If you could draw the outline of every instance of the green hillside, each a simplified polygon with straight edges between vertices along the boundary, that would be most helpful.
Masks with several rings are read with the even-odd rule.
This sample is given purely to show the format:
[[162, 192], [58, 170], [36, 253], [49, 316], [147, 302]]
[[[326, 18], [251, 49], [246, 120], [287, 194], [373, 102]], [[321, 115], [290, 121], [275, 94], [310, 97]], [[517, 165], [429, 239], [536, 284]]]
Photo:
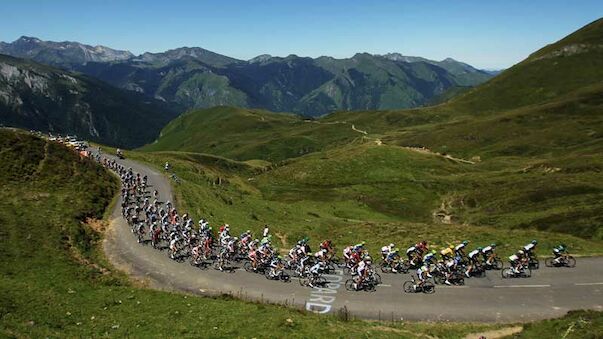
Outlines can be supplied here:
[[[468, 333], [496, 328], [496, 325], [396, 323], [352, 321], [343, 322], [334, 318], [305, 313], [283, 307], [244, 302], [230, 298], [205, 298], [145, 289], [134, 284], [107, 263], [100, 248], [106, 221], [99, 220], [118, 189], [117, 179], [89, 160], [83, 160], [64, 147], [23, 133], [0, 128], [0, 239], [0, 337], [168, 337], [173, 336], [196, 337], [229, 337], [262, 336], [270, 332], [276, 336], [299, 337], [374, 337], [414, 337], [418, 333], [434, 336], [462, 337]], [[208, 157], [196, 158], [207, 161], [217, 168], [244, 169], [246, 165]]]
[[[587, 47], [581, 52], [564, 55], [554, 52], [576, 44], [587, 46], [603, 35], [603, 21], [599, 20], [564, 39], [543, 49], [487, 83], [444, 104], [412, 110], [338, 112], [316, 120], [308, 120], [262, 111], [225, 107], [189, 112], [171, 122], [163, 131], [158, 141], [145, 147], [145, 151], [184, 151], [214, 154], [238, 160], [260, 159], [274, 164], [251, 185], [262, 193], [261, 199], [271, 204], [286, 201], [292, 204], [302, 203], [297, 210], [338, 217], [365, 222], [382, 221], [409, 222], [442, 225], [434, 215], [448, 215], [455, 224], [467, 224], [502, 229], [535, 229], [567, 233], [585, 238], [602, 239], [603, 211], [599, 203], [603, 197], [601, 154], [603, 150], [603, 76], [597, 63], [603, 60], [603, 50]], [[324, 213], [322, 200], [345, 205], [339, 213], [336, 206]], [[230, 217], [241, 220], [256, 212]], [[446, 159], [448, 154], [461, 160]], [[575, 68], [591, 69], [575, 72]], [[288, 221], [271, 220], [277, 224]], [[311, 226], [306, 232], [315, 232]]]
[[26, 60], [0, 55], [0, 125], [66, 134], [75, 134], [82, 138], [123, 147], [138, 147], [155, 139], [164, 125], [179, 114], [178, 107], [167, 105], [160, 101], [116, 88], [95, 79]]
[[561, 40], [545, 47], [534, 53], [522, 62], [503, 72], [488, 82], [453, 101], [453, 106], [461, 112], [469, 112], [477, 114], [516, 108], [527, 105], [543, 103], [568, 94], [582, 87], [603, 82], [603, 18], [591, 23]]

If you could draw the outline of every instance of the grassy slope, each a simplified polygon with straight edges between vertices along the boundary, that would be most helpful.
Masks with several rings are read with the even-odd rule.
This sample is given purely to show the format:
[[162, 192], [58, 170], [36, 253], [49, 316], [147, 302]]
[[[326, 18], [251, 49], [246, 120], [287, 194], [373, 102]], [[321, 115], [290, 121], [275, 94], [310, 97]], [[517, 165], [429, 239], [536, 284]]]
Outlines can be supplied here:
[[547, 320], [533, 323], [525, 324], [522, 332], [516, 335], [510, 336], [510, 338], [523, 338], [527, 339], [532, 338], [536, 339], [545, 338], [583, 339], [592, 339], [601, 338], [603, 331], [603, 313], [595, 311], [571, 311], [563, 318]]
[[[320, 317], [276, 306], [247, 303], [226, 298], [210, 299], [143, 289], [132, 285], [122, 275], [106, 265], [99, 251], [100, 234], [88, 225], [81, 223], [83, 217], [100, 218], [117, 188], [117, 180], [88, 160], [79, 160], [76, 155], [57, 145], [23, 134], [0, 129], [0, 236], [3, 240], [0, 247], [0, 335], [11, 337], [55, 337], [126, 336], [149, 337], [184, 336], [199, 337], [252, 336], [325, 337], [415, 337], [418, 333], [450, 337], [461, 337], [466, 333], [492, 328], [488, 325], [454, 324], [386, 324], [356, 321], [342, 322], [330, 317]], [[230, 166], [228, 162], [214, 161], [215, 166]]]
[[[602, 240], [603, 211], [599, 203], [603, 195], [601, 154], [603, 150], [603, 117], [599, 113], [603, 108], [602, 51], [598, 46], [603, 37], [603, 20], [599, 20], [558, 42], [544, 48], [494, 79], [447, 104], [405, 111], [339, 112], [313, 122], [306, 122], [294, 117], [230, 108], [220, 108], [188, 113], [165, 127], [163, 138], [144, 150], [183, 150], [216, 154], [241, 160], [257, 158], [279, 163], [285, 167], [263, 176], [278, 181], [278, 173], [304, 171], [309, 167], [322, 168], [324, 152], [340, 152], [343, 163], [323, 171], [323, 176], [313, 178], [313, 190], [321, 187], [321, 196], [339, 194], [338, 202], [346, 200], [350, 210], [356, 200], [367, 201], [363, 194], [367, 196], [371, 213], [355, 214], [359, 220], [374, 220], [373, 212], [408, 221], [408, 216], [424, 216], [411, 221], [427, 222], [428, 217], [438, 205], [445, 202], [445, 210], [459, 221], [475, 225], [509, 228], [526, 228], [557, 231]], [[381, 172], [396, 171], [412, 172], [417, 182], [430, 181], [429, 167], [420, 162], [404, 167], [392, 161], [379, 162], [355, 169], [353, 150], [361, 144], [378, 140], [388, 145], [409, 146], [425, 146], [436, 151], [479, 161], [468, 174], [459, 175], [456, 168], [444, 179], [429, 187], [409, 182], [394, 187], [378, 182], [366, 185], [339, 183], [335, 189], [327, 185], [336, 177], [345, 177], [349, 171], [372, 172], [376, 166]], [[298, 200], [315, 200], [312, 190], [299, 188], [305, 184], [292, 180], [290, 184], [278, 186], [265, 184], [258, 188], [268, 200], [296, 195]], [[392, 158], [405, 157], [405, 150], [398, 149], [392, 157], [392, 151], [382, 152]], [[352, 125], [368, 135], [352, 130]], [[313, 151], [317, 156], [302, 156]], [[282, 161], [288, 157], [298, 160]]]
[[[402, 247], [424, 238], [429, 239], [435, 248], [468, 238], [476, 246], [497, 241], [502, 254], [510, 253], [525, 242], [535, 238], [540, 240], [542, 254], [547, 253], [555, 243], [566, 242], [575, 253], [603, 253], [603, 243], [581, 239], [571, 235], [505, 227], [477, 226], [458, 224], [441, 224], [433, 219], [432, 212], [439, 209], [441, 202], [450, 200], [449, 191], [453, 189], [471, 192], [476, 179], [487, 182], [490, 174], [488, 168], [457, 163], [438, 157], [389, 146], [359, 144], [308, 155], [289, 161], [279, 166], [265, 167], [220, 159], [212, 160], [212, 156], [187, 153], [159, 152], [127, 152], [129, 158], [150, 163], [159, 169], [168, 160], [183, 183], [174, 185], [178, 204], [196, 218], [205, 217], [215, 226], [228, 222], [236, 233], [249, 229], [257, 233], [267, 222], [280, 239], [279, 246], [286, 248], [305, 235], [309, 235], [314, 244], [325, 238], [332, 238], [338, 246], [365, 240], [373, 253], [381, 246], [393, 240]], [[525, 176], [526, 181], [542, 176], [539, 172], [528, 172]]]

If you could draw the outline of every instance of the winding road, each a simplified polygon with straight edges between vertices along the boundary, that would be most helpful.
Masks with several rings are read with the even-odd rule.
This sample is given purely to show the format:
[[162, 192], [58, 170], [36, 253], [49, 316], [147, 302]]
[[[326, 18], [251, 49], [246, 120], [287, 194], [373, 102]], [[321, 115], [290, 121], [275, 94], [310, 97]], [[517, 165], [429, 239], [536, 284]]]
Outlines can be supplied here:
[[[374, 293], [345, 291], [344, 283], [347, 278], [341, 271], [325, 277], [331, 282], [324, 288], [303, 288], [294, 280], [290, 283], [266, 280], [262, 275], [247, 273], [242, 268], [230, 273], [222, 273], [211, 268], [203, 270], [185, 263], [179, 263], [169, 259], [166, 253], [138, 243], [120, 212], [118, 203], [112, 215], [111, 225], [104, 240], [104, 251], [113, 264], [139, 280], [146, 281], [150, 287], [167, 290], [183, 291], [201, 295], [215, 295], [228, 294], [242, 299], [282, 304], [322, 313], [348, 312], [355, 317], [386, 320], [518, 322], [561, 316], [572, 309], [588, 309], [603, 310], [603, 258], [579, 258], [576, 268], [542, 268], [534, 271], [531, 278], [502, 280], [499, 271], [488, 272], [487, 277], [467, 279], [465, 287], [436, 286], [436, 294], [407, 294], [402, 291], [403, 282], [410, 279], [409, 275], [382, 274], [383, 282]], [[169, 180], [161, 173], [137, 162], [129, 160], [119, 160], [122, 164], [148, 176], [150, 182], [160, 193], [161, 199], [174, 201]]]

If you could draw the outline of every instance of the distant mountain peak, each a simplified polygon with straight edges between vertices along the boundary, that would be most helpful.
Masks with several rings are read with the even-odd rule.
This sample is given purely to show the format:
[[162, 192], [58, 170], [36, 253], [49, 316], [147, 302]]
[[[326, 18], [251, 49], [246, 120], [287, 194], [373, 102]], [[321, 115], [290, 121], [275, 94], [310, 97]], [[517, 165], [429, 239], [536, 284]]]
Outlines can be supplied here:
[[28, 42], [28, 43], [32, 42], [37, 43], [42, 42], [41, 40], [35, 37], [33, 37], [22, 35], [24, 36], [22, 36], [13, 42]]
[[31, 59], [46, 64], [62, 67], [77, 64], [84, 64], [88, 62], [106, 62], [126, 60], [134, 56], [128, 51], [116, 50], [100, 45], [92, 46], [76, 42], [66, 41], [60, 42], [48, 41], [44, 41], [36, 37], [22, 36], [11, 43], [0, 43], [0, 53], [18, 57]]
[[272, 55], [268, 54], [262, 54], [248, 60], [249, 63], [262, 63], [270, 60], [274, 57]]
[[141, 61], [151, 63], [157, 63], [161, 65], [166, 65], [172, 62], [186, 58], [192, 58], [200, 61], [208, 65], [220, 67], [228, 64], [240, 62], [239, 60], [232, 58], [198, 47], [178, 47], [180, 48], [171, 49], [164, 52], [156, 53], [145, 52], [134, 59], [134, 61]]

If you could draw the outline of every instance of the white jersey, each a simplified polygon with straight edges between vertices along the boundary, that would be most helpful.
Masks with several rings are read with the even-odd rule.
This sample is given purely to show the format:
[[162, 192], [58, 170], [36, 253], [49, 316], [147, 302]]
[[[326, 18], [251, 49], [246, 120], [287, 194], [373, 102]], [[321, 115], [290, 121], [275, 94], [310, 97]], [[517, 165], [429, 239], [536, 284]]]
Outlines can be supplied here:
[[387, 253], [391, 252], [392, 248], [391, 250], [390, 246], [384, 246], [381, 248], [381, 252], [384, 254], [389, 254]]
[[493, 247], [492, 246], [488, 246], [482, 249], [483, 254], [484, 253], [492, 252], [493, 251]]
[[475, 250], [471, 251], [468, 255], [469, 258], [472, 258], [478, 254], [479, 252], [478, 250]]
[[525, 246], [524, 245], [524, 250], [529, 252], [530, 251], [535, 247], [535, 245], [531, 243], [529, 244]]

